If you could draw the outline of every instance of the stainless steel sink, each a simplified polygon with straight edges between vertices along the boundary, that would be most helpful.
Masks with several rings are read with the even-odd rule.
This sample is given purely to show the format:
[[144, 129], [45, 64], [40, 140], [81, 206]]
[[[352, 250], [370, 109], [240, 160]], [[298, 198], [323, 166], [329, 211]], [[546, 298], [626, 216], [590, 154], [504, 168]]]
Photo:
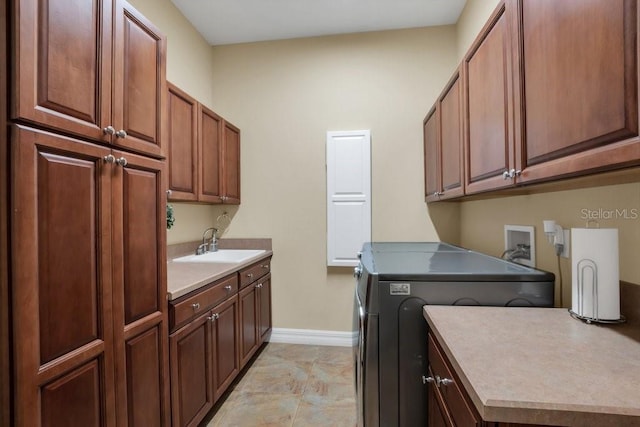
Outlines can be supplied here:
[[265, 252], [265, 250], [255, 250], [233, 249], [219, 249], [218, 251], [205, 253], [201, 255], [190, 255], [173, 259], [174, 262], [195, 263], [240, 263]]

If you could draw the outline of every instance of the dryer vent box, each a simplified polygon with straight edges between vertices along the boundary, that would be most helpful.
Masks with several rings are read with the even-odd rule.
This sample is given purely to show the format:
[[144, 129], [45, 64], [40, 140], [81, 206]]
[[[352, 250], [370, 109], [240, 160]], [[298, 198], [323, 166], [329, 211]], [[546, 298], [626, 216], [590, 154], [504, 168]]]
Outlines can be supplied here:
[[505, 249], [505, 254], [504, 258], [506, 258], [508, 253], [513, 253], [513, 251], [528, 251], [528, 256], [523, 256], [513, 259], [514, 262], [532, 267], [535, 267], [535, 228], [532, 226], [510, 225], [505, 225], [504, 228]]

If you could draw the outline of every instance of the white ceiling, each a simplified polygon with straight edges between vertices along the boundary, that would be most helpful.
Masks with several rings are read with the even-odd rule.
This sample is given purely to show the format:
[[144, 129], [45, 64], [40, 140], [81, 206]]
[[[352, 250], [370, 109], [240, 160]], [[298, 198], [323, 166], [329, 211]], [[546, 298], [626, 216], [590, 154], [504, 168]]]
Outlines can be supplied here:
[[443, 25], [452, 24], [456, 22], [467, 0], [171, 0], [211, 45], [218, 45], [361, 32]]

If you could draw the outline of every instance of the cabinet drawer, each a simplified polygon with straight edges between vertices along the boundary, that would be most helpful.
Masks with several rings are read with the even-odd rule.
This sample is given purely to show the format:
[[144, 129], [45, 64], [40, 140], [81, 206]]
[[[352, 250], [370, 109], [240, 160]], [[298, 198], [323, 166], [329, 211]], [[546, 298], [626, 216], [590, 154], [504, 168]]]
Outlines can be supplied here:
[[241, 289], [257, 280], [261, 278], [270, 272], [270, 259], [264, 259], [257, 263], [243, 269], [239, 271], [240, 277], [240, 287]]
[[238, 279], [236, 274], [212, 283], [193, 295], [185, 296], [170, 304], [170, 328], [173, 330], [182, 325], [199, 314], [205, 312], [212, 307], [238, 291]]
[[[428, 354], [431, 374], [436, 380], [435, 386], [445, 405], [448, 413], [453, 419], [455, 425], [462, 426], [478, 426], [482, 425], [482, 421], [479, 415], [473, 406], [457, 376], [454, 376], [444, 355], [431, 334], [429, 334], [428, 343]], [[438, 376], [441, 381], [452, 380], [447, 384], [438, 381]]]

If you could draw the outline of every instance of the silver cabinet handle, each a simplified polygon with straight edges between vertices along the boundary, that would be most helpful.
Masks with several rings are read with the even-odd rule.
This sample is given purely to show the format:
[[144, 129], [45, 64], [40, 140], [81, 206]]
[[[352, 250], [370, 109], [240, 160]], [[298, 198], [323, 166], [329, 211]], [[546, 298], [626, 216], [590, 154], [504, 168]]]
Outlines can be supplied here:
[[253, 274], [252, 273], [248, 273], [246, 276], [246, 277], [251, 278], [253, 277]]
[[115, 136], [118, 138], [122, 138], [123, 139], [127, 137], [127, 134], [125, 130], [122, 129], [115, 132]]
[[425, 384], [430, 383], [432, 383], [436, 380], [433, 377], [429, 376], [422, 376], [422, 383]]
[[503, 175], [503, 179], [506, 180], [512, 178], [510, 171], [504, 171], [502, 175]]
[[198, 303], [193, 303], [192, 306], [193, 310], [195, 311], [199, 309], [200, 308], [200, 304]]
[[223, 288], [228, 292], [230, 292], [232, 290], [232, 286], [230, 285], [228, 285]]
[[446, 386], [454, 383], [455, 382], [451, 379], [447, 378], [441, 378], [438, 376], [436, 376], [436, 383], [437, 387], [444, 386]]
[[128, 162], [125, 157], [121, 157], [114, 161], [117, 163], [117, 164], [123, 167], [127, 165], [128, 163]]
[[514, 176], [516, 177], [521, 176], [522, 172], [521, 170], [514, 170]]
[[259, 284], [258, 285], [257, 283], [256, 288], [262, 288], [263, 286], [263, 284], [261, 283]]
[[107, 135], [114, 135], [116, 132], [114, 127], [110, 125], [104, 128], [103, 129], [103, 133]]
[[361, 277], [362, 273], [362, 268], [360, 266], [356, 266], [354, 269], [353, 276], [358, 279]]
[[116, 162], [116, 158], [111, 154], [110, 154], [103, 157], [104, 162], [109, 163], [114, 163]]
[[508, 179], [512, 179], [521, 175], [523, 171], [519, 170], [511, 169], [511, 170], [503, 172], [503, 179], [507, 180]]
[[208, 320], [212, 322], [213, 322], [219, 318], [219, 314], [215, 313], [210, 316], [206, 318], [208, 319]]
[[261, 268], [269, 270], [267, 269], [269, 269], [269, 265], [267, 264], [263, 265], [260, 265]]

